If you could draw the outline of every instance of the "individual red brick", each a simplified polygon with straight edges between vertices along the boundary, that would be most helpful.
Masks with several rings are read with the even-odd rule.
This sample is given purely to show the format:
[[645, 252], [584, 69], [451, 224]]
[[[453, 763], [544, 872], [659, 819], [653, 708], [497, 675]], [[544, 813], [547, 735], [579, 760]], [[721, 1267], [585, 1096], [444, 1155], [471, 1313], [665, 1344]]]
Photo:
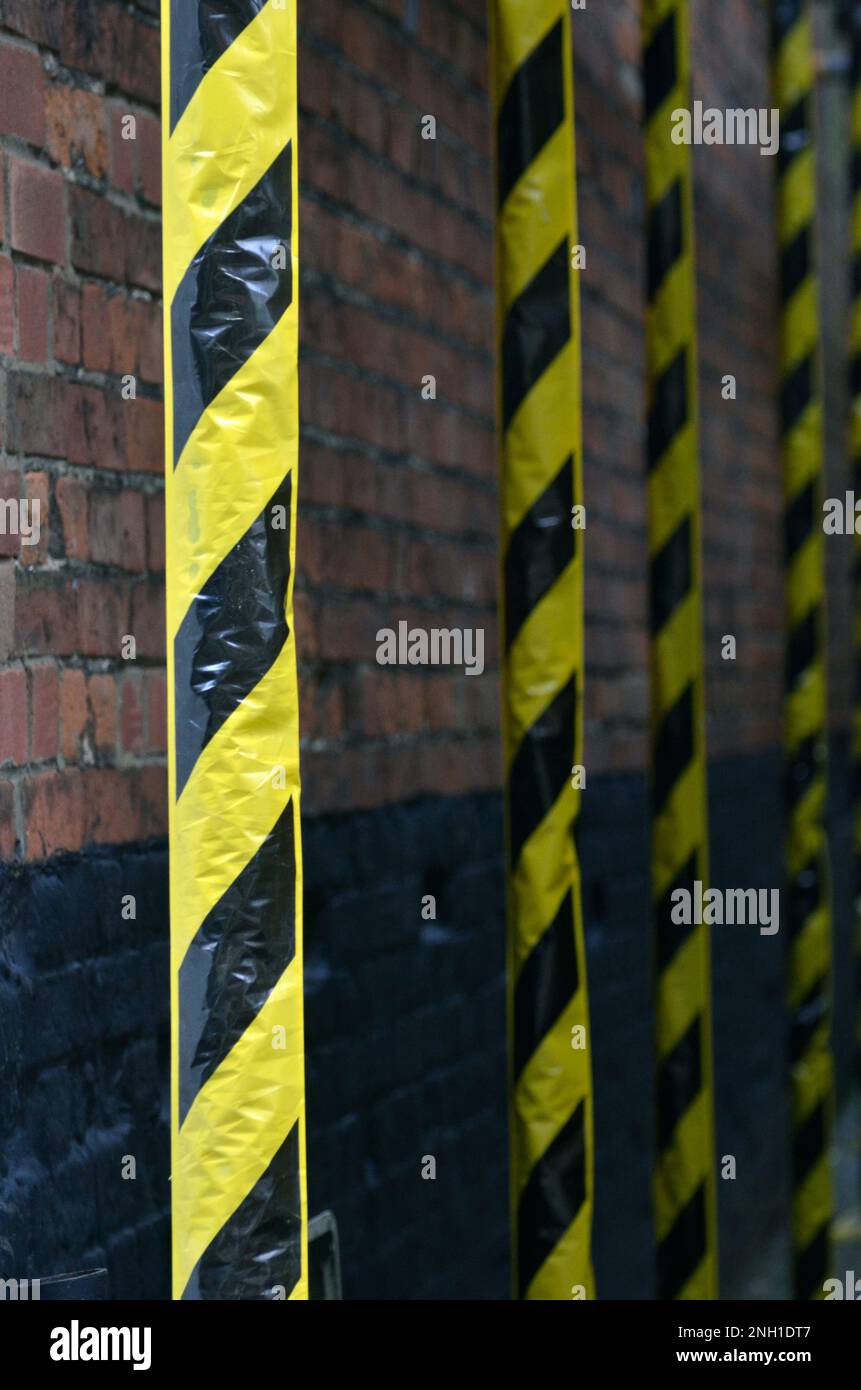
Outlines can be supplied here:
[[14, 326], [15, 316], [14, 293], [14, 269], [11, 259], [5, 255], [0, 255], [0, 354], [11, 356], [14, 352]]
[[25, 827], [26, 855], [28, 860], [44, 859], [61, 850], [78, 851], [85, 844], [87, 827], [85, 784], [81, 773], [74, 768], [61, 772], [52, 770], [35, 775], [23, 788], [22, 805]]
[[59, 173], [10, 155], [11, 238], [13, 248], [39, 259], [59, 264], [66, 264], [66, 191], [63, 178]]
[[116, 742], [117, 712], [117, 701], [116, 684], [114, 676], [108, 673], [92, 675], [88, 681], [87, 689], [97, 755], [113, 755]]
[[151, 573], [159, 574], [165, 571], [165, 502], [163, 493], [146, 497], [147, 534], [147, 568]]
[[109, 151], [103, 100], [95, 93], [63, 85], [51, 85], [46, 93], [45, 112], [47, 127], [46, 143], [48, 151], [55, 163], [71, 168], [83, 165], [90, 174], [99, 179], [108, 169]]
[[119, 419], [123, 432], [123, 441], [127, 470], [131, 472], [162, 474], [164, 467], [164, 412], [162, 403], [139, 395], [135, 399], [118, 403]]
[[13, 134], [36, 146], [43, 145], [45, 125], [44, 112], [45, 97], [43, 68], [38, 54], [2, 40], [0, 44], [0, 134]]
[[64, 476], [57, 480], [55, 494], [63, 532], [66, 556], [70, 559], [86, 561], [90, 558], [88, 511], [88, 489], [86, 484], [74, 476]]
[[151, 203], [160, 205], [162, 194], [161, 186], [162, 180], [161, 158], [161, 123], [146, 113], [139, 117], [137, 126], [141, 184], [144, 197]]
[[129, 234], [128, 219], [123, 209], [108, 201], [104, 196], [81, 187], [72, 187], [70, 199], [71, 240], [71, 260], [73, 265], [80, 270], [97, 274], [119, 282], [125, 280], [126, 254], [126, 242]]
[[80, 290], [77, 285], [69, 284], [59, 276], [55, 276], [53, 283], [53, 314], [54, 356], [60, 361], [71, 364], [79, 364], [81, 357]]
[[136, 584], [132, 593], [131, 616], [131, 625], [128, 630], [135, 638], [137, 646], [137, 657], [154, 660], [165, 660], [165, 623], [164, 584], [153, 580], [146, 580]]
[[29, 503], [28, 528], [31, 539], [28, 543], [22, 535], [20, 557], [22, 563], [27, 566], [41, 564], [48, 556], [50, 522], [49, 503], [49, 481], [47, 473], [40, 471], [28, 473], [25, 482], [27, 499]]
[[120, 748], [125, 753], [143, 753], [146, 743], [146, 718], [144, 704], [144, 676], [142, 672], [127, 672], [122, 684], [120, 715]]
[[48, 280], [44, 272], [20, 264], [16, 271], [19, 339], [19, 354], [23, 361], [44, 363], [47, 357], [48, 315]]
[[0, 672], [0, 765], [10, 762], [17, 767], [27, 761], [28, 729], [26, 678], [23, 669], [17, 667]]
[[94, 562], [114, 565], [128, 571], [141, 572], [145, 569], [146, 538], [144, 500], [143, 494], [127, 490], [116, 492], [96, 490], [90, 494], [89, 528], [90, 556]]
[[49, 574], [34, 568], [19, 575], [15, 596], [15, 622], [14, 639], [15, 649], [23, 655], [73, 654], [78, 644], [78, 594], [76, 586], [65, 575]]
[[111, 348], [109, 336], [105, 330], [107, 295], [105, 289], [99, 284], [85, 284], [81, 293], [81, 313], [82, 357], [83, 365], [93, 371], [106, 372], [111, 370]]
[[124, 137], [132, 128], [128, 123], [128, 117], [132, 115], [125, 106], [116, 106], [111, 109], [112, 182], [118, 188], [127, 193], [132, 193], [134, 189], [137, 140]]
[[147, 699], [147, 750], [151, 752], [167, 752], [167, 697], [166, 678], [162, 672], [149, 672], [146, 677]]
[[86, 793], [86, 842], [94, 844], [127, 843], [165, 834], [167, 829], [167, 788], [166, 769], [161, 766], [122, 769], [89, 769], [83, 774]]
[[109, 656], [117, 660], [122, 655], [122, 641], [131, 631], [129, 623], [130, 604], [127, 584], [116, 580], [87, 579], [78, 582], [78, 650], [84, 656]]
[[31, 757], [35, 762], [56, 758], [58, 749], [60, 704], [59, 695], [60, 684], [57, 666], [53, 664], [33, 667], [30, 672], [31, 726]]
[[87, 726], [88, 716], [86, 679], [84, 671], [79, 668], [66, 667], [62, 671], [60, 681], [60, 704], [61, 750], [64, 758], [70, 762], [77, 762], [81, 753], [82, 739]]
[[0, 859], [7, 863], [15, 857], [17, 847], [15, 825], [15, 788], [7, 782], [0, 781]]
[[[0, 557], [17, 557], [20, 549], [19, 504], [22, 493], [22, 485], [20, 475], [16, 472], [8, 470], [0, 473]], [[8, 507], [7, 503], [14, 505]]]

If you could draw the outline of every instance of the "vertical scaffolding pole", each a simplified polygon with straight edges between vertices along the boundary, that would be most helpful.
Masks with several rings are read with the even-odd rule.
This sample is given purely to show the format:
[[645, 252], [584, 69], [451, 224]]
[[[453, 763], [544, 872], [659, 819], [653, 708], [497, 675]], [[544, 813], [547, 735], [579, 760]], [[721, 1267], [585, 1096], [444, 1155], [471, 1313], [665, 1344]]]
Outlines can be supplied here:
[[716, 1299], [718, 1276], [712, 1065], [710, 931], [706, 925], [678, 926], [671, 919], [673, 892], [708, 886], [708, 844], [702, 624], [696, 321], [691, 147], [671, 141], [673, 110], [690, 107], [688, 0], [643, 0], [646, 143], [648, 467], [652, 720], [651, 754], [652, 864], [651, 881], [656, 992], [656, 1165], [653, 1180], [658, 1297], [662, 1299]]
[[164, 243], [166, 394], [172, 1057], [171, 1061], [173, 1288], [176, 1299], [305, 1299], [307, 1294], [300, 832], [296, 660], [292, 611], [298, 435], [297, 324], [296, 0], [166, 0], [163, 5]]
[[806, 0], [773, 0], [772, 15], [774, 105], [780, 109], [777, 212], [781, 270], [780, 395], [781, 452], [783, 475], [788, 644], [785, 677], [785, 732], [787, 825], [786, 856], [789, 925], [787, 993], [790, 1027], [794, 1286], [796, 1298], [824, 1297], [823, 1283], [828, 1274], [831, 1203], [828, 1151], [833, 1122], [833, 1066], [830, 1046], [831, 934], [826, 838], [824, 824], [827, 758], [824, 538], [822, 519], [823, 430], [815, 244], [816, 177], [813, 130], [813, 58], [810, 9]]
[[503, 728], [505, 757], [510, 1063], [511, 1184], [515, 1293], [520, 1299], [557, 1300], [595, 1296], [591, 1258], [592, 1186], [592, 1100], [587, 991], [579, 868], [575, 838], [581, 783], [572, 770], [581, 763], [583, 670], [583, 534], [572, 511], [582, 500], [579, 289], [571, 255], [577, 242], [573, 80], [568, 0], [490, 0], [497, 195], [497, 277], [501, 491]]

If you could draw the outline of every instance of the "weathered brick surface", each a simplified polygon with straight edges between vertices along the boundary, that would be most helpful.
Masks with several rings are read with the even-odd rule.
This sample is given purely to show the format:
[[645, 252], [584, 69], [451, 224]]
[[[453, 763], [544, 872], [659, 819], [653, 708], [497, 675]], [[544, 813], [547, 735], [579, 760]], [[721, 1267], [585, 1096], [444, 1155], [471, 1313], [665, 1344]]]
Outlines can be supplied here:
[[[4, 773], [13, 807], [11, 836], [17, 856], [29, 860], [92, 843], [139, 841], [166, 828], [163, 719], [149, 704], [150, 676], [163, 672], [163, 484], [159, 189], [156, 171], [159, 94], [157, 8], [74, 0], [55, 5], [9, 2], [0, 7], [0, 158], [8, 212], [0, 248], [1, 496], [40, 502], [41, 537], [37, 546], [3, 535], [0, 554], [14, 560], [8, 669], [0, 673], [25, 691], [24, 735], [6, 736]], [[140, 690], [140, 731], [129, 736], [127, 710], [133, 691]], [[120, 644], [127, 634], [137, 638], [136, 661], [124, 660]], [[136, 139], [123, 140], [124, 117], [134, 117]], [[135, 377], [135, 399], [122, 398], [130, 377]]]

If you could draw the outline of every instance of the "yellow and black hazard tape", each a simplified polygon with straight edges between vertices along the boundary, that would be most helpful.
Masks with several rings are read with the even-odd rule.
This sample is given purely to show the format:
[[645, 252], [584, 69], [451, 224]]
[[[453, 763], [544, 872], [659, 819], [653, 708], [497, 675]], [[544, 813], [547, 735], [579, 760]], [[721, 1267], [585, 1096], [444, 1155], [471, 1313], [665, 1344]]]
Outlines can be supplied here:
[[675, 926], [671, 920], [672, 892], [708, 882], [708, 864], [699, 499], [695, 282], [691, 150], [671, 140], [673, 110], [689, 107], [688, 0], [643, 0], [647, 222], [647, 278], [648, 464], [651, 663], [652, 679], [652, 899], [656, 989], [657, 1118], [656, 1163], [653, 1184], [657, 1253], [657, 1291], [659, 1299], [715, 1299], [718, 1285], [710, 984], [710, 939], [707, 925]]
[[[852, 483], [856, 499], [861, 499], [861, 0], [853, 0], [850, 12], [850, 102], [851, 286], [850, 373], [851, 408], [850, 437]], [[852, 753], [854, 790], [855, 929], [855, 973], [856, 1005], [854, 1046], [856, 1083], [861, 1087], [861, 535], [856, 533], [854, 562], [855, 602], [855, 673], [856, 683]]]
[[780, 396], [781, 457], [784, 484], [786, 591], [788, 634], [785, 695], [785, 736], [787, 823], [786, 856], [789, 931], [787, 984], [790, 1031], [794, 1285], [796, 1298], [824, 1297], [823, 1283], [828, 1275], [831, 1202], [828, 1150], [833, 1124], [833, 1065], [830, 1047], [831, 935], [826, 835], [824, 825], [826, 789], [826, 699], [824, 542], [822, 503], [824, 442], [819, 353], [819, 319], [815, 265], [816, 176], [813, 133], [814, 107], [811, 13], [806, 0], [772, 0], [773, 100], [780, 113], [777, 214], [781, 273]]
[[172, 1045], [173, 1297], [191, 1299], [307, 1298], [300, 824], [296, 658], [292, 616], [298, 439], [296, 0], [173, 0], [163, 6], [164, 180], [164, 274], [166, 375], [167, 613], [169, 655]]
[[594, 1296], [591, 1250], [593, 1160], [591, 1071], [580, 877], [575, 838], [580, 793], [571, 769], [581, 761], [583, 674], [583, 533], [573, 525], [582, 494], [579, 292], [572, 256], [577, 242], [573, 80], [568, 0], [491, 0], [491, 55], [497, 188], [497, 270], [501, 507], [503, 684], [506, 806], [512, 1213], [516, 1296], [547, 1301]]

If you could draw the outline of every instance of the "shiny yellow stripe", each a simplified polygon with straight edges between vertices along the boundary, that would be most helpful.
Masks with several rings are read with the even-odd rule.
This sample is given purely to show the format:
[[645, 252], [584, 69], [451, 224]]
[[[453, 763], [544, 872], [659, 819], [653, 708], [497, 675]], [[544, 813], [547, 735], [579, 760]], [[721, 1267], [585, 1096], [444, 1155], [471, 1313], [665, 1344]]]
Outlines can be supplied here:
[[[175, 1215], [186, 1236], [182, 1243], [174, 1242], [174, 1271], [176, 1287], [184, 1289], [196, 1263], [225, 1223], [252, 1190], [303, 1111], [302, 956], [295, 957], [256, 1016], [225, 1059], [198, 1094], [178, 1134], [173, 1163]], [[217, 1147], [212, 1144], [213, 1133], [220, 1135]]]
[[578, 448], [577, 432], [572, 407], [575, 375], [577, 370], [576, 355], [573, 343], [569, 342], [529, 393], [515, 416], [505, 437], [504, 460], [506, 470], [505, 485], [502, 492], [503, 523], [507, 530], [505, 541], [557, 474], [568, 456]]
[[295, 649], [291, 638], [265, 676], [224, 723], [203, 750], [176, 806], [174, 853], [182, 869], [182, 898], [175, 903], [173, 946], [176, 969], [203, 920], [263, 843], [292, 795], [299, 794], [299, 753], [284, 712], [296, 709]]
[[784, 302], [780, 341], [780, 359], [782, 376], [787, 375], [817, 347], [818, 339], [817, 284], [813, 276], [808, 276], [798, 288], [790, 300]]
[[[565, 238], [571, 241], [570, 192], [566, 161], [570, 144], [570, 132], [563, 123], [525, 171], [509, 195], [499, 216], [498, 231], [502, 251], [498, 288], [502, 322], [512, 306]], [[542, 217], [535, 218], [535, 205], [542, 207]]]
[[781, 247], [789, 245], [803, 228], [813, 222], [815, 215], [816, 189], [814, 157], [811, 149], [807, 148], [798, 154], [781, 178], [778, 193], [778, 217], [779, 239]]
[[697, 666], [691, 655], [700, 636], [700, 608], [698, 596], [692, 591], [684, 601], [678, 606], [653, 643], [654, 658], [661, 672], [661, 697], [666, 709], [672, 708], [697, 673]]
[[587, 1021], [585, 994], [580, 988], [533, 1054], [517, 1081], [516, 1100], [518, 1114], [524, 1123], [520, 1150], [523, 1166], [517, 1175], [518, 1195], [524, 1188], [532, 1169], [545, 1153], [576, 1107], [588, 1095], [590, 1074], [587, 1052], [571, 1048], [572, 1027], [585, 1025]]
[[702, 1162], [704, 1147], [708, 1143], [709, 1131], [708, 1097], [701, 1089], [674, 1130], [673, 1143], [658, 1155], [653, 1179], [655, 1204], [658, 1217], [656, 1233], [659, 1241], [663, 1240], [671, 1229], [678, 1211], [686, 1205], [703, 1182], [706, 1175]]
[[572, 822], [576, 807], [575, 794], [569, 787], [562, 792], [551, 810], [524, 846], [510, 885], [518, 928], [514, 942], [513, 975], [517, 974], [523, 962], [554, 919], [565, 892], [576, 882], [579, 892], [579, 878], [571, 833]]
[[256, 352], [246, 361], [204, 414], [189, 439], [173, 476], [168, 470], [167, 485], [171, 497], [172, 523], [167, 538], [171, 576], [167, 624], [168, 634], [173, 639], [191, 603], [221, 561], [243, 537], [294, 464], [298, 453], [298, 379], [295, 373], [285, 375], [284, 362], [296, 361], [298, 348], [298, 306], [294, 303]]
[[661, 972], [657, 984], [658, 1011], [657, 1044], [659, 1060], [665, 1058], [677, 1045], [702, 1011], [702, 974], [709, 964], [708, 951], [708, 927], [697, 926], [674, 954], [673, 958]]
[[698, 500], [697, 441], [695, 424], [691, 421], [675, 435], [671, 444], [649, 476], [647, 485], [649, 509], [649, 547], [650, 559], [656, 555], [688, 516], [694, 527]]
[[573, 607], [581, 588], [576, 566], [572, 561], [558, 581], [529, 614], [511, 647], [509, 665], [510, 726], [508, 736], [508, 762], [512, 762], [525, 735], [579, 668], [575, 652], [568, 640], [571, 636]]
[[[791, 968], [789, 1000], [793, 1008], [799, 1005], [818, 981], [827, 974], [830, 967], [830, 924], [827, 908], [822, 904], [806, 920], [791, 948]], [[823, 1025], [822, 1038], [827, 1041], [827, 1025]]]
[[657, 294], [646, 311], [646, 337], [648, 370], [652, 378], [659, 378], [681, 350], [691, 344], [691, 326], [694, 310], [692, 291], [692, 263], [690, 255], [684, 254], [677, 259], [666, 275]]
[[170, 156], [165, 166], [164, 205], [165, 236], [164, 299], [169, 306], [190, 263], [206, 241], [252, 189], [290, 139], [295, 137], [296, 88], [295, 7], [276, 7], [270, 0], [204, 77], [170, 137]]
[[[704, 771], [698, 759], [694, 759], [679, 779], [661, 813], [654, 819], [652, 835], [652, 895], [656, 901], [662, 896], [694, 851], [705, 847], [702, 817], [702, 806], [704, 794]], [[704, 883], [708, 875], [702, 874], [701, 878]]]
[[530, 1300], [559, 1301], [576, 1298], [583, 1298], [578, 1289], [584, 1288], [587, 1301], [595, 1297], [595, 1285], [591, 1267], [587, 1269], [581, 1283], [576, 1284], [572, 1278], [572, 1270], [577, 1270], [579, 1253], [589, 1245], [589, 1216], [586, 1204], [554, 1248], [529, 1285], [527, 1296]]
[[811, 26], [807, 15], [803, 14], [799, 21], [784, 36], [774, 57], [774, 88], [780, 95], [780, 105], [785, 108], [792, 108], [802, 96], [810, 91], [813, 77], [812, 44]]

